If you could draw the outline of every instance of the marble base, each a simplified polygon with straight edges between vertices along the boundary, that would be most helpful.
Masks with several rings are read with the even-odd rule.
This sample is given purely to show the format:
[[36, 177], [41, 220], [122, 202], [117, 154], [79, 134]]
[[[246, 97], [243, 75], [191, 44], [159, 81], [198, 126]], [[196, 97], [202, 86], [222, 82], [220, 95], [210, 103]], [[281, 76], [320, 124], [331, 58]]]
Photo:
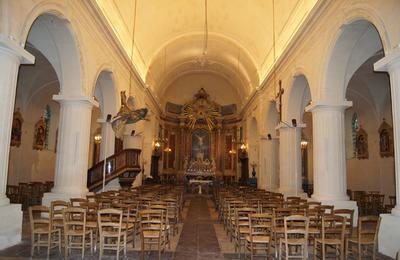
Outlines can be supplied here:
[[0, 250], [17, 244], [21, 242], [22, 226], [23, 213], [21, 209], [21, 204], [9, 204], [7, 205], [0, 206]]
[[285, 198], [292, 196], [296, 196], [301, 198], [303, 199], [307, 199], [308, 197], [307, 192], [306, 194], [303, 190], [299, 191], [287, 189], [278, 188], [280, 189], [277, 189], [278, 192], [283, 194]]
[[386, 255], [390, 257], [395, 258], [400, 251], [400, 216], [395, 216], [391, 214], [381, 214], [381, 220], [379, 232], [378, 237], [378, 251], [382, 254]]
[[44, 193], [42, 200], [42, 205], [50, 207], [52, 201], [57, 200], [70, 201], [70, 198], [83, 198], [85, 197], [87, 193], [82, 194], [82, 193], [77, 194], [67, 193], [60, 193], [50, 192], [48, 193]]

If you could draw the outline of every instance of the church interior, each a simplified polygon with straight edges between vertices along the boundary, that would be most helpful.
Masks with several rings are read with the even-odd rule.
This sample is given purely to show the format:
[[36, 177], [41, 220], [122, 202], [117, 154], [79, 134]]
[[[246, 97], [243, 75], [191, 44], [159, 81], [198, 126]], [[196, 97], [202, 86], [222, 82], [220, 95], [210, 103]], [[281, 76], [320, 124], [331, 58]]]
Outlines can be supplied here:
[[287, 259], [291, 257], [306, 259], [400, 259], [400, 107], [396, 105], [400, 98], [400, 2], [396, 0], [163, 0], [97, 0], [79, 1], [57, 0], [0, 0], [0, 193], [0, 257], [30, 258], [179, 259]]

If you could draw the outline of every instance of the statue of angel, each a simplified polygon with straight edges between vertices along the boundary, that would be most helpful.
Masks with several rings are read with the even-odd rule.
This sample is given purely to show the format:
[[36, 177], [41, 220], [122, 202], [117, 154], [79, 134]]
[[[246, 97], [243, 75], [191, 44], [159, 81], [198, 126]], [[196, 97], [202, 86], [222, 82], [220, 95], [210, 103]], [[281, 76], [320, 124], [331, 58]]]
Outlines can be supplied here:
[[131, 95], [128, 99], [126, 96], [125, 91], [121, 91], [121, 107], [119, 111], [115, 117], [111, 120], [111, 124], [117, 138], [122, 139], [124, 132], [126, 124], [132, 124], [137, 122], [140, 120], [145, 120], [148, 112], [148, 108], [134, 109], [134, 99]]

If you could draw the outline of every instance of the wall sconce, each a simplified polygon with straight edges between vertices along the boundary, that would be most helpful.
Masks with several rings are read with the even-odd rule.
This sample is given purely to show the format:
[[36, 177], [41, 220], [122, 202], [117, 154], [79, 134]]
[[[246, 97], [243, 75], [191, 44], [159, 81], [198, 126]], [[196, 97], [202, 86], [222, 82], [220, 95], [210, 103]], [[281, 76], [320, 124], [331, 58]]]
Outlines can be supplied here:
[[292, 119], [292, 125], [293, 127], [297, 127], [297, 120], [296, 119]]
[[304, 140], [301, 140], [301, 147], [302, 149], [306, 149], [308, 145], [308, 141]]
[[161, 146], [161, 144], [159, 140], [156, 140], [154, 143], [154, 150], [158, 150]]
[[102, 137], [100, 133], [99, 133], [95, 135], [94, 138], [94, 142], [97, 144], [101, 143]]
[[168, 147], [164, 149], [165, 150], [163, 151], [168, 153], [172, 151], [173, 150], [169, 147]]
[[229, 150], [229, 154], [234, 155], [232, 154], [236, 154], [236, 151], [234, 149], [230, 149], [232, 150]]
[[247, 145], [243, 142], [241, 142], [240, 147], [239, 146], [240, 150], [245, 151], [247, 149]]

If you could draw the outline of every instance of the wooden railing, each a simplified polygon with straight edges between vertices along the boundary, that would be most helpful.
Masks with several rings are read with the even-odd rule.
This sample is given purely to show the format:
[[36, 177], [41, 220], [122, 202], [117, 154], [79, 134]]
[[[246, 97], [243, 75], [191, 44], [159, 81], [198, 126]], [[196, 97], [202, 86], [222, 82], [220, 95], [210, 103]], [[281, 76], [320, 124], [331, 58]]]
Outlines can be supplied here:
[[139, 158], [141, 150], [139, 149], [125, 149], [107, 158], [105, 163], [102, 161], [98, 163], [88, 170], [87, 181], [87, 186], [90, 192], [91, 191], [95, 190], [102, 186], [103, 182], [103, 169], [105, 164], [105, 180], [106, 183], [126, 172], [132, 172], [139, 173], [141, 170], [139, 162]]

